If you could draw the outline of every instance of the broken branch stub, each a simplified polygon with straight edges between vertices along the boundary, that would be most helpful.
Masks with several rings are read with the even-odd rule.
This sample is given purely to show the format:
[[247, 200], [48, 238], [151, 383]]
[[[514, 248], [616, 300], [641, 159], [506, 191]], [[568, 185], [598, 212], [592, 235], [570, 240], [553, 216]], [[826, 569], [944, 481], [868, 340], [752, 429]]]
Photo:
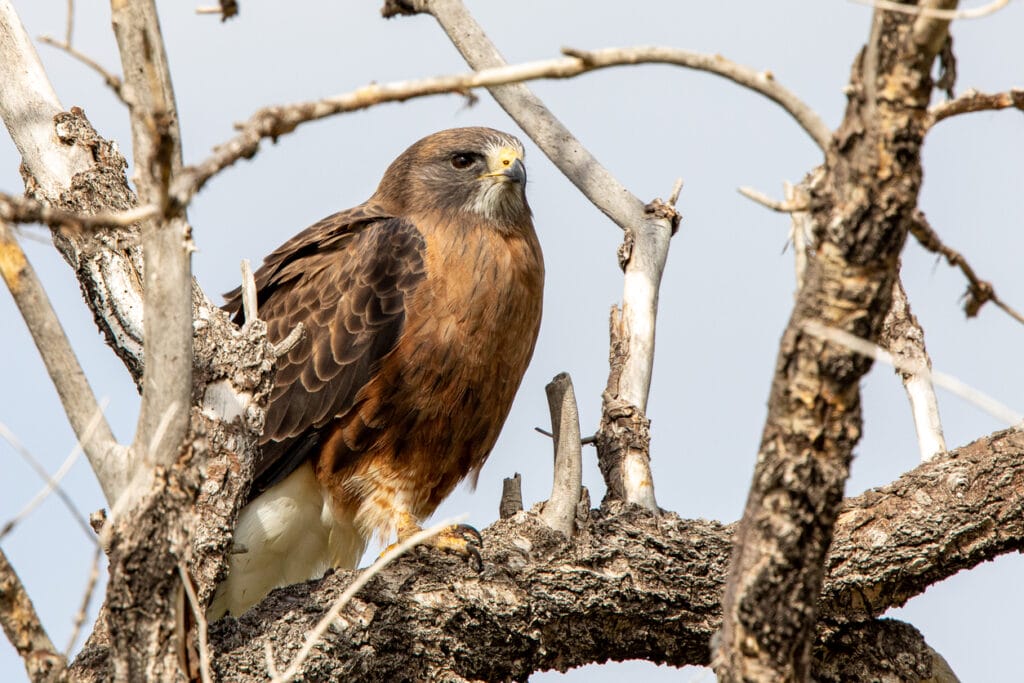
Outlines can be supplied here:
[[571, 379], [568, 373], [559, 373], [546, 387], [552, 423], [552, 438], [554, 449], [554, 474], [551, 495], [540, 515], [547, 525], [571, 538], [575, 530], [575, 519], [582, 486], [582, 448], [577, 405]]

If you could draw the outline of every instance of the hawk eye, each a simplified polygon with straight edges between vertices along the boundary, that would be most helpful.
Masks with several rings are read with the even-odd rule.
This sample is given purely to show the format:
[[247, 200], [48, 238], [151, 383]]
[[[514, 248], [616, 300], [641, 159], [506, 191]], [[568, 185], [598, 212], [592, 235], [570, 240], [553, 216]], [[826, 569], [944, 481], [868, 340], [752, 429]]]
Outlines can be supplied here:
[[475, 162], [476, 155], [472, 153], [461, 152], [453, 154], [450, 160], [452, 166], [456, 169], [462, 170], [471, 166]]

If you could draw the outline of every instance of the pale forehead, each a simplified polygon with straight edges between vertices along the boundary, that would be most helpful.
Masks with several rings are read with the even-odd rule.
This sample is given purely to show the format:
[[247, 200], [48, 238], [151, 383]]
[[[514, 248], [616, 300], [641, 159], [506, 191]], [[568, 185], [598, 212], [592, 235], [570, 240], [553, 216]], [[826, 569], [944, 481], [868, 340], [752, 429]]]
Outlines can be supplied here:
[[483, 145], [485, 154], [489, 155], [499, 152], [503, 149], [511, 149], [517, 152], [520, 157], [524, 156], [525, 151], [520, 141], [515, 137], [495, 131], [486, 137]]

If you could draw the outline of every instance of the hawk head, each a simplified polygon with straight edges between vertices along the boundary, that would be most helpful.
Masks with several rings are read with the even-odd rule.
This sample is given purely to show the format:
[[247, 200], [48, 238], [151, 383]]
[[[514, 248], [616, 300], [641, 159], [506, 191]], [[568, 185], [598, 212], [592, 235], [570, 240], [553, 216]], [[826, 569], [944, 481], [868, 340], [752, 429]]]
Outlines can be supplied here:
[[526, 172], [523, 162], [524, 150], [520, 141], [513, 136], [490, 128], [473, 127], [444, 130], [426, 137], [413, 144], [390, 165], [373, 197], [400, 215], [426, 210], [433, 210], [445, 215], [465, 214], [475, 222], [483, 218], [504, 231], [530, 224], [530, 210], [525, 196]]

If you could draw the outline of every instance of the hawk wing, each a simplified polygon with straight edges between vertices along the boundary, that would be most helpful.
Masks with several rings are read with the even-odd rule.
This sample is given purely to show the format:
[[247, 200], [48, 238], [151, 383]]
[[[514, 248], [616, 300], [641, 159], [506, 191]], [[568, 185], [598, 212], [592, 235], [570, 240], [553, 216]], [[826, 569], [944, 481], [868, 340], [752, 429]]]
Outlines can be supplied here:
[[[303, 340], [279, 360], [274, 388], [270, 400], [250, 500], [291, 473], [317, 451], [324, 427], [353, 407], [359, 390], [373, 378], [382, 359], [396, 346], [405, 325], [407, 297], [424, 277], [424, 237], [409, 220], [391, 216], [369, 204], [324, 218], [274, 251], [255, 274], [260, 318], [267, 321], [269, 341], [277, 344], [301, 322], [305, 328]], [[224, 308], [235, 315], [236, 322], [244, 321], [239, 288], [227, 294]]]

